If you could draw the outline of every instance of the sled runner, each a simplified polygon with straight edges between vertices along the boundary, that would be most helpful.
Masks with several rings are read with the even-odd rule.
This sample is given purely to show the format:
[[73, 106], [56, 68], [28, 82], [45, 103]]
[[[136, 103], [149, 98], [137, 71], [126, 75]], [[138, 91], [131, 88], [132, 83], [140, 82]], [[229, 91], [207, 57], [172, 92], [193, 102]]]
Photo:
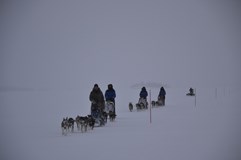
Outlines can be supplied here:
[[188, 93], [185, 95], [190, 96], [195, 96], [195, 94], [193, 93]]

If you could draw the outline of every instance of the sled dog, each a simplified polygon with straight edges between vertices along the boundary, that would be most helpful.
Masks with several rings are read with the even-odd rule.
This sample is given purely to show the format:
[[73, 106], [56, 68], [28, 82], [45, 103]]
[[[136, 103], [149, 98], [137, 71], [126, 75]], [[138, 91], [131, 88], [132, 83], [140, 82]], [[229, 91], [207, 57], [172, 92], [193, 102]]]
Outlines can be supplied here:
[[62, 135], [67, 135], [67, 134], [70, 130], [70, 128], [72, 133], [74, 130], [74, 120], [75, 119], [66, 117], [65, 119], [64, 117], [61, 123]]
[[129, 109], [131, 113], [133, 110], [133, 105], [130, 101], [129, 105]]

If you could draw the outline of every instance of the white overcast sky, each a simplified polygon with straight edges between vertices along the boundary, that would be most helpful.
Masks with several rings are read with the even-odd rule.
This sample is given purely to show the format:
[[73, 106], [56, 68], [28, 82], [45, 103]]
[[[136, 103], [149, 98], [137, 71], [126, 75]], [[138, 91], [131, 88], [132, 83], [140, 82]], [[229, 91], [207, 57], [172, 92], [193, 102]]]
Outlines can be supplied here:
[[25, 0], [21, 1], [15, 0], [5, 1], [0, 1], [0, 87], [34, 88], [70, 88], [91, 86], [95, 83], [106, 84], [111, 83], [122, 86], [142, 82], [159, 82], [172, 85], [221, 86], [240, 86], [241, 80], [240, 70], [241, 66], [241, 1], [235, 0], [220, 1], [216, 0], [145, 0], [59, 0]]

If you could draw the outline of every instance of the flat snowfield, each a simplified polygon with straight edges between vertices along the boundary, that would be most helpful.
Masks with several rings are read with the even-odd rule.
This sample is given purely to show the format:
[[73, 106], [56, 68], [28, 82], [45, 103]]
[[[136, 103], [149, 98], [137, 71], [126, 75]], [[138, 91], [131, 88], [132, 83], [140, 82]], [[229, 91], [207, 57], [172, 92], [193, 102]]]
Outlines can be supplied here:
[[[213, 0], [69, 0], [0, 0], [0, 156], [0, 160], [241, 160], [241, 23], [241, 1], [235, 0], [218, 1]], [[117, 116], [115, 122], [109, 122], [104, 126], [82, 133], [75, 128], [73, 133], [68, 133], [65, 137], [61, 132], [61, 122], [63, 118], [68, 117], [85, 116], [90, 114], [90, 106], [89, 95], [96, 83], [105, 94], [108, 84], [112, 84], [116, 92], [116, 110]], [[158, 93], [162, 85], [166, 91], [166, 106], [138, 112], [134, 106], [133, 113], [129, 111], [128, 105], [131, 101], [136, 106], [141, 88], [145, 86], [149, 93], [148, 100], [157, 100]], [[195, 88], [196, 97], [186, 95], [190, 87]]]
[[[75, 118], [78, 115], [87, 115], [89, 112], [89, 104], [87, 102], [85, 106], [78, 106], [80, 91], [43, 91], [1, 92], [0, 95], [3, 100], [1, 111], [1, 124], [2, 128], [1, 135], [1, 158], [8, 159], [28, 160], [32, 159], [39, 160], [49, 160], [56, 159], [60, 160], [73, 159], [98, 159], [113, 160], [134, 159], [145, 160], [149, 158], [154, 159], [173, 160], [177, 159], [184, 160], [188, 159], [203, 160], [226, 160], [228, 159], [237, 160], [241, 158], [241, 134], [240, 119], [241, 112], [239, 96], [240, 92], [236, 90], [220, 89], [216, 96], [215, 89], [197, 89], [196, 106], [195, 103], [195, 97], [185, 96], [185, 89], [175, 88], [166, 88], [167, 93], [166, 106], [151, 109], [151, 120], [150, 117], [150, 110], [142, 111], [137, 111], [135, 107], [132, 113], [128, 109], [128, 101], [119, 101], [117, 97], [116, 107], [118, 116], [114, 122], [109, 122], [103, 127], [94, 128], [94, 130], [88, 130], [85, 134], [78, 131], [75, 125], [75, 133], [68, 133], [66, 137], [62, 135], [60, 125], [63, 117], [67, 116]], [[128, 94], [123, 94], [119, 91], [119, 96], [123, 99], [128, 99]], [[132, 96], [133, 102], [135, 104], [139, 96]], [[134, 89], [126, 89], [126, 92], [132, 93]], [[158, 90], [152, 90], [152, 95], [156, 95]]]

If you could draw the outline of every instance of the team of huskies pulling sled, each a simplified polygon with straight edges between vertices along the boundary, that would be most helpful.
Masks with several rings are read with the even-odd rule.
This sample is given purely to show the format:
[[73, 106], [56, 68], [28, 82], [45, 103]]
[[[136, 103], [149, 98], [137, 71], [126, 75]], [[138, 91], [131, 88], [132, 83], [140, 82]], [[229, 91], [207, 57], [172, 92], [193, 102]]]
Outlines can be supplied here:
[[[147, 99], [148, 93], [145, 87], [142, 87], [142, 88], [139, 95], [140, 97], [138, 103], [135, 104], [137, 111], [148, 109], [148, 103]], [[165, 100], [166, 92], [164, 88], [165, 87], [161, 87], [158, 95], [158, 100], [156, 101], [152, 101], [151, 104], [152, 107], [164, 106], [165, 104]], [[129, 106], [129, 110], [132, 112], [134, 108], [133, 104], [130, 101]]]
[[[159, 93], [158, 100], [156, 101], [151, 101], [151, 107], [156, 107], [165, 106], [165, 97], [166, 93], [163, 87], [162, 87]], [[144, 110], [148, 109], [148, 102], [146, 96], [145, 98], [141, 97], [140, 97], [138, 103], [135, 104], [137, 111]], [[188, 96], [195, 96], [194, 90], [195, 89], [191, 88], [189, 89], [189, 93], [185, 94]], [[133, 103], [130, 102], [129, 105], [129, 110], [132, 112], [134, 108], [134, 107]], [[143, 92], [143, 89], [146, 93], [145, 89], [146, 90], [144, 86], [142, 89]], [[141, 93], [140, 94], [141, 96]], [[147, 93], [146, 94], [147, 96]]]
[[[104, 126], [107, 122], [108, 118], [111, 122], [114, 121], [116, 117], [115, 110], [115, 103], [111, 101], [106, 101], [105, 106], [103, 111], [96, 107], [96, 109], [91, 109], [91, 114], [86, 116], [81, 116], [77, 115], [76, 119], [69, 117], [63, 118], [61, 125], [62, 131], [62, 135], [66, 135], [70, 132], [74, 132], [74, 127], [76, 123], [77, 129], [78, 131], [85, 132], [89, 129], [93, 130], [95, 126], [96, 127], [99, 127]], [[144, 110], [148, 109], [147, 92], [144, 97], [142, 97], [140, 92], [140, 97], [138, 103], [135, 104], [137, 111]], [[166, 95], [165, 91], [163, 95], [159, 94], [158, 99], [157, 101], [151, 101], [151, 107], [158, 107], [165, 106], [165, 93]], [[189, 96], [195, 96], [194, 90], [191, 87], [186, 95]], [[134, 105], [130, 102], [129, 105], [129, 109], [131, 113], [134, 109]], [[145, 86], [144, 88], [143, 86], [142, 91], [146, 91]], [[92, 105], [96, 105], [93, 102], [92, 103]]]
[[70, 132], [74, 133], [75, 123], [78, 131], [83, 132], [87, 132], [88, 129], [93, 130], [95, 126], [96, 127], [100, 127], [105, 125], [109, 119], [110, 122], [112, 122], [115, 120], [116, 116], [115, 112], [114, 114], [115, 107], [114, 103], [110, 101], [107, 101], [105, 107], [104, 111], [102, 111], [97, 108], [91, 111], [91, 114], [86, 116], [81, 116], [77, 115], [77, 116], [75, 119], [71, 117], [69, 117], [63, 118], [62, 122], [61, 123], [62, 135], [66, 135]]
[[[139, 99], [138, 103], [135, 104], [136, 110], [139, 111], [148, 109], [148, 105], [149, 105], [147, 100], [143, 98], [139, 98]], [[163, 97], [159, 97], [157, 101], [151, 101], [151, 106], [154, 107], [160, 107], [165, 105], [165, 98]], [[130, 112], [132, 112], [134, 108], [134, 106], [132, 102], [129, 103], [129, 108]]]

